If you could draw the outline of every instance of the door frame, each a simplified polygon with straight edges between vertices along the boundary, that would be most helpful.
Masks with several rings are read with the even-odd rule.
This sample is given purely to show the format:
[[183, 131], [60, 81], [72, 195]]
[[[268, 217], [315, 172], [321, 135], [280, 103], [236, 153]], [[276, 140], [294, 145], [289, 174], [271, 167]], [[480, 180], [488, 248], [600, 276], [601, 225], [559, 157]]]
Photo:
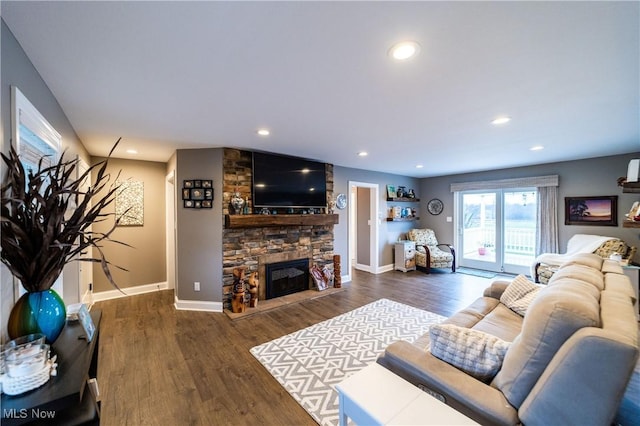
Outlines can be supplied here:
[[171, 170], [166, 176], [165, 185], [165, 202], [166, 230], [165, 234], [166, 242], [166, 277], [168, 289], [175, 289], [176, 275], [176, 202], [175, 179], [175, 170]]
[[[379, 226], [378, 213], [380, 200], [379, 199], [379, 184], [355, 181], [348, 181], [349, 195], [349, 236], [348, 234], [349, 248], [348, 262], [349, 280], [351, 277], [351, 267], [372, 273], [379, 273]], [[357, 247], [357, 214], [356, 210], [357, 200], [357, 188], [368, 188], [370, 191], [369, 216], [370, 265], [353, 264]]]

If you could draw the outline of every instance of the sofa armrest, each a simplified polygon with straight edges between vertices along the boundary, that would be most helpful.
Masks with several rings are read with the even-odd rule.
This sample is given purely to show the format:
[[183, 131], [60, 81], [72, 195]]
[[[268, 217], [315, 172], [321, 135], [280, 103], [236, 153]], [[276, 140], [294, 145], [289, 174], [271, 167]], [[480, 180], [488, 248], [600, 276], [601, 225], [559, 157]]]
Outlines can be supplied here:
[[480, 381], [406, 341], [398, 341], [388, 346], [377, 362], [401, 377], [433, 395], [455, 409], [482, 424], [510, 425], [519, 424], [517, 412], [509, 403], [500, 391]]
[[489, 297], [494, 298], [499, 300], [501, 296], [510, 283], [510, 281], [504, 280], [496, 280], [491, 283], [491, 285], [484, 290], [483, 295], [485, 297]]

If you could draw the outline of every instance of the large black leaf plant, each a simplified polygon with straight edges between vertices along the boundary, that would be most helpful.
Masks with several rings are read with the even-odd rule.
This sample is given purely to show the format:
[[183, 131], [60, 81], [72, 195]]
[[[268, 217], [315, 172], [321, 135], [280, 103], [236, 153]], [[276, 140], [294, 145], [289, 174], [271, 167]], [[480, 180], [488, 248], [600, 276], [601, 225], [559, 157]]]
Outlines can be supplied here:
[[[79, 159], [65, 160], [63, 154], [55, 165], [44, 166], [41, 158], [36, 172], [31, 170], [27, 173], [12, 145], [8, 156], [0, 154], [8, 170], [1, 188], [1, 260], [15, 277], [19, 279], [27, 292], [38, 292], [50, 289], [62, 272], [65, 265], [72, 261], [99, 262], [106, 277], [115, 288], [119, 289], [110, 271], [110, 265], [122, 269], [109, 263], [104, 256], [102, 243], [107, 241], [128, 246], [127, 244], [110, 238], [118, 223], [115, 213], [107, 211], [107, 207], [114, 202], [118, 188], [113, 184], [109, 184], [110, 176], [106, 171], [109, 159], [120, 140], [119, 138], [106, 159], [92, 166], [77, 177]], [[90, 225], [107, 220], [113, 220], [113, 224], [107, 232], [102, 233], [93, 231]], [[96, 172], [93, 185], [83, 185], [92, 172]], [[87, 257], [87, 249], [91, 247], [98, 256]]]

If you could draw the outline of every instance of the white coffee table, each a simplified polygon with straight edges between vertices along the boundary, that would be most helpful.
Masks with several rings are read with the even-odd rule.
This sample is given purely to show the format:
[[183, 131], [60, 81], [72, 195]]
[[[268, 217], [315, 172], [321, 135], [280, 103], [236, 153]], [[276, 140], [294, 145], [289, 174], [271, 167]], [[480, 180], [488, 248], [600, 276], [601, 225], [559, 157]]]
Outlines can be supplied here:
[[392, 372], [374, 362], [362, 370], [347, 378], [336, 386], [339, 395], [340, 425], [346, 426], [349, 418], [358, 425], [478, 425], [474, 421], [421, 390]]

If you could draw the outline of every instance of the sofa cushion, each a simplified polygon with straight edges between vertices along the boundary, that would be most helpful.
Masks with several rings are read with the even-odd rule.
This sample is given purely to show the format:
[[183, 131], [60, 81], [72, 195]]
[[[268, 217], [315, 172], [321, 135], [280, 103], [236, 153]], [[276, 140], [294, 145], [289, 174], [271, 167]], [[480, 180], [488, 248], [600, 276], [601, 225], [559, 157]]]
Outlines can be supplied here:
[[480, 321], [472, 327], [475, 330], [487, 333], [495, 336], [503, 340], [511, 342], [515, 339], [520, 332], [522, 327], [523, 317], [508, 308], [500, 303]]
[[596, 254], [590, 253], [579, 253], [573, 255], [566, 260], [561, 266], [562, 267], [575, 264], [587, 266], [599, 270], [601, 269], [604, 259]]
[[616, 292], [622, 294], [631, 299], [632, 303], [636, 303], [636, 295], [633, 289], [629, 284], [628, 276], [621, 274], [610, 273], [605, 275], [605, 290]]
[[471, 328], [483, 319], [488, 314], [500, 303], [498, 299], [487, 297], [482, 297], [477, 299], [470, 305], [454, 314], [446, 320], [444, 322], [464, 327]]
[[570, 265], [564, 266], [557, 271], [551, 278], [548, 283], [548, 285], [553, 285], [553, 283], [564, 278], [570, 278], [587, 282], [596, 287], [598, 291], [604, 290], [604, 278], [602, 272], [598, 269], [593, 268], [582, 264], [572, 264]]
[[430, 328], [429, 333], [431, 341], [431, 353], [436, 357], [483, 381], [487, 381], [493, 378], [500, 368], [509, 345], [509, 343], [489, 334], [451, 324], [436, 324]]
[[523, 275], [517, 275], [505, 290], [500, 299], [501, 302], [510, 309], [522, 316], [524, 316], [529, 305], [540, 289], [540, 287], [530, 281]]
[[[521, 333], [512, 343], [505, 357], [502, 368], [491, 384], [502, 391], [507, 399], [514, 406], [518, 409], [550, 361], [561, 346], [578, 329], [599, 324], [599, 302], [593, 295], [578, 292], [572, 282], [563, 283], [559, 281], [556, 285], [547, 287], [540, 291], [529, 307], [523, 321]], [[586, 286], [593, 288], [590, 284], [582, 283]]]

